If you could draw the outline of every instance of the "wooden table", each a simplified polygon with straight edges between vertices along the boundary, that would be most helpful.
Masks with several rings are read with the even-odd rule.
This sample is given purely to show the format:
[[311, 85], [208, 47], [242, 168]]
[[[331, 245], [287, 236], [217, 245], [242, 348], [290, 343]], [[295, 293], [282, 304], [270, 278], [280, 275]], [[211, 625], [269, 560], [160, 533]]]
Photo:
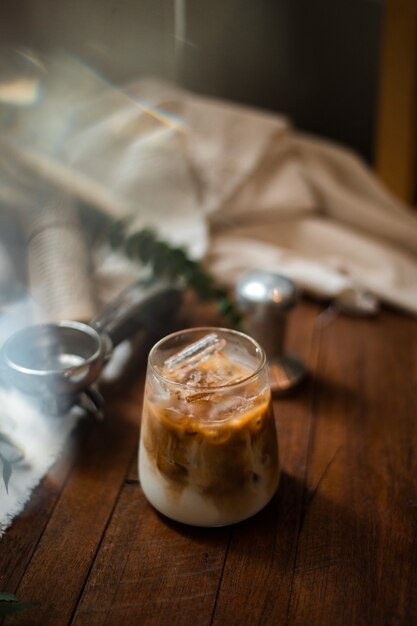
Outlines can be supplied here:
[[72, 438], [73, 448], [36, 489], [29, 505], [0, 541], [0, 590], [15, 591], [21, 600], [38, 600], [38, 608], [6, 620], [5, 624], [74, 625], [247, 625], [411, 625], [417, 622], [417, 320], [387, 310], [375, 319], [355, 319], [323, 313], [317, 305], [303, 302], [291, 317], [289, 345], [307, 359], [312, 377], [294, 396], [275, 402], [283, 470], [279, 490], [270, 505], [254, 518], [232, 527], [209, 529], [188, 527], [163, 519], [147, 504], [137, 479], [137, 448], [143, 372], [134, 368], [134, 376], [107, 390], [107, 413], [105, 421], [82, 420]]

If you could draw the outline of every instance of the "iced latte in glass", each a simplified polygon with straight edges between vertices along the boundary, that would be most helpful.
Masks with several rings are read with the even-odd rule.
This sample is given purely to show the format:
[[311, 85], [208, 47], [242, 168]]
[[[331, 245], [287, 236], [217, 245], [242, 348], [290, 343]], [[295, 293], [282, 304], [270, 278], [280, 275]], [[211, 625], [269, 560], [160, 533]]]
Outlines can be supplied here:
[[198, 526], [214, 526], [231, 524], [250, 517], [266, 505], [276, 490], [279, 477], [279, 465], [277, 439], [264, 351], [253, 339], [236, 331], [214, 328], [201, 328], [178, 332], [163, 339], [155, 345], [149, 356], [141, 429], [139, 456], [139, 471], [141, 486], [149, 502], [160, 512], [177, 521]]

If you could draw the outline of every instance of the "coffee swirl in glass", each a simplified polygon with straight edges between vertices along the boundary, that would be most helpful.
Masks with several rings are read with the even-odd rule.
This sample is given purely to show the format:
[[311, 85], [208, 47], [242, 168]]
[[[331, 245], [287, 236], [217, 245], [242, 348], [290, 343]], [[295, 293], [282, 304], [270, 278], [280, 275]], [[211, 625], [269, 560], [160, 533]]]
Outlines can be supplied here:
[[199, 526], [217, 526], [235, 523], [252, 516], [267, 504], [276, 490], [279, 478], [279, 462], [277, 436], [264, 351], [253, 339], [237, 331], [215, 328], [199, 328], [181, 331], [168, 336], [157, 343], [151, 351], [149, 356], [142, 417], [139, 453], [139, 472], [142, 489], [149, 502], [161, 513], [176, 521]]

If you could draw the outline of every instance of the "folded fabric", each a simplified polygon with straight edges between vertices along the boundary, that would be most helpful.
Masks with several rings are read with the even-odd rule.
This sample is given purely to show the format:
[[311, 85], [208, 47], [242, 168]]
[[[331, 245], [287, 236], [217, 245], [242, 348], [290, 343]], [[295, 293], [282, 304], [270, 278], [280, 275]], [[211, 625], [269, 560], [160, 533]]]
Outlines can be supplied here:
[[227, 278], [231, 284], [245, 271], [252, 269], [266, 269], [288, 275], [309, 293], [344, 300], [350, 293], [350, 305], [369, 310], [369, 301], [361, 297], [364, 292], [370, 292], [374, 297], [417, 314], [417, 214], [392, 197], [358, 158], [347, 150], [319, 140], [306, 137], [290, 128], [283, 120], [187, 95], [179, 94], [178, 99], [184, 102], [184, 118], [190, 125], [190, 152], [199, 172], [210, 173], [201, 176], [205, 209], [211, 227], [212, 239], [208, 260], [211, 268], [220, 277]]
[[176, 244], [186, 245], [195, 258], [206, 256], [206, 263], [221, 280], [235, 281], [241, 273], [254, 267], [272, 270], [292, 277], [305, 291], [318, 296], [351, 301], [360, 311], [364, 294], [417, 314], [417, 214], [389, 194], [362, 161], [348, 150], [296, 132], [285, 118], [190, 94], [174, 86], [152, 79], [138, 80], [121, 90], [113, 87], [77, 61], [61, 57], [50, 61], [49, 73], [42, 81], [42, 102], [19, 111], [18, 121], [2, 140], [20, 164], [44, 178], [97, 205], [117, 217], [131, 215], [134, 228], [147, 225], [158, 229], [161, 235]]

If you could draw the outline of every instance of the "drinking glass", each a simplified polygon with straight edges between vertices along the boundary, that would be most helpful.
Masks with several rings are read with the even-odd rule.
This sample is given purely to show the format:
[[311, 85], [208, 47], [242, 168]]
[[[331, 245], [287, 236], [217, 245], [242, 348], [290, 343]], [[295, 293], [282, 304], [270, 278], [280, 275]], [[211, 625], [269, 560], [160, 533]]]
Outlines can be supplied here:
[[176, 521], [199, 526], [219, 526], [235, 523], [252, 516], [267, 504], [276, 490], [279, 478], [279, 464], [277, 435], [271, 400], [265, 353], [258, 343], [245, 334], [228, 329], [212, 328], [195, 328], [174, 333], [159, 341], [149, 354], [142, 418], [139, 452], [139, 472], [142, 489], [149, 502], [161, 513]]

